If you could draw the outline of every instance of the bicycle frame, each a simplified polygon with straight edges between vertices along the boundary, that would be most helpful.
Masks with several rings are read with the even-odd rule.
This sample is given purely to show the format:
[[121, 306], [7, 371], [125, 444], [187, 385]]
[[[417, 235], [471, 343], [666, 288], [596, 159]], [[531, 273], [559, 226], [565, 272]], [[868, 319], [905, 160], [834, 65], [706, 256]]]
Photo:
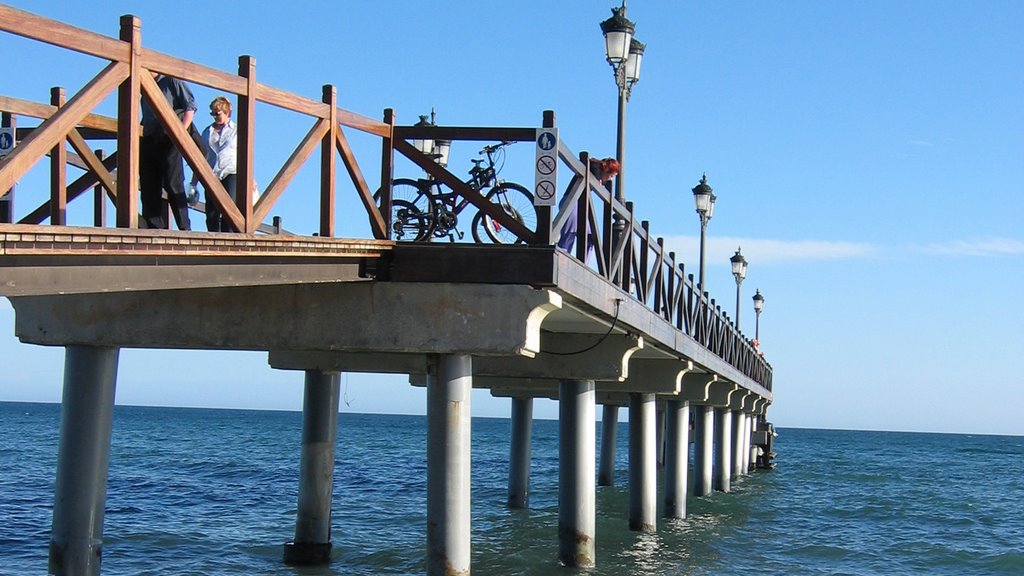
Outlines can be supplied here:
[[[494, 153], [498, 150], [511, 143], [503, 142], [496, 145], [485, 147], [481, 152], [485, 154], [486, 160], [477, 160], [470, 170], [470, 178], [462, 182], [479, 193], [488, 190], [501, 182], [497, 177], [498, 171], [495, 167]], [[427, 195], [433, 211], [437, 205], [449, 211], [456, 217], [471, 203], [468, 198], [462, 197], [454, 190], [445, 192], [442, 188], [442, 183], [432, 178], [418, 179], [420, 195]]]

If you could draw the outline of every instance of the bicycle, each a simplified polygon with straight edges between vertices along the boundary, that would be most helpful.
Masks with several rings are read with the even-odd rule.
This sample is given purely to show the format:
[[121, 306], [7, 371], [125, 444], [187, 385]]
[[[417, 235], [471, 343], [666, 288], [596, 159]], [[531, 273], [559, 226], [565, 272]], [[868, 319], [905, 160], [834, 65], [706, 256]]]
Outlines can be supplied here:
[[[464, 237], [464, 233], [457, 228], [460, 214], [471, 205], [470, 201], [453, 190], [444, 192], [441, 182], [430, 177], [418, 179], [400, 178], [392, 182], [392, 203], [391, 226], [396, 239], [418, 242], [428, 241], [433, 237], [442, 238], [447, 237], [453, 242]], [[497, 176], [504, 164], [504, 148], [512, 142], [503, 142], [486, 146], [478, 153], [485, 158], [472, 160], [473, 166], [469, 171], [470, 178], [463, 182], [476, 191], [488, 190], [484, 197], [489, 201], [500, 206], [504, 212], [517, 220], [530, 230], [536, 230], [537, 216], [532, 193], [519, 184], [499, 180]], [[491, 217], [479, 211], [474, 216], [471, 226], [472, 235], [477, 244], [486, 240], [499, 244], [508, 244], [520, 241], [516, 236]], [[373, 196], [380, 204], [379, 191]]]

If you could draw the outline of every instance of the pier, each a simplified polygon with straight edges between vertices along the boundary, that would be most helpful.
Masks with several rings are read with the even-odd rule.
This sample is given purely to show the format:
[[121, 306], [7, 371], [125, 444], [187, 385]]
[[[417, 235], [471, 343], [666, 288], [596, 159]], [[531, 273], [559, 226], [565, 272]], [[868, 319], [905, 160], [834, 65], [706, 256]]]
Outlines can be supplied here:
[[[334, 455], [346, 441], [337, 437], [339, 375], [344, 372], [407, 373], [411, 385], [427, 387], [427, 573], [470, 574], [470, 391], [480, 387], [512, 403], [508, 506], [529, 507], [532, 399], [559, 400], [559, 506], [556, 557], [565, 566], [593, 566], [601, 543], [595, 531], [597, 486], [614, 483], [615, 431], [620, 407], [629, 411], [629, 528], [638, 531], [657, 531], [657, 469], [665, 466], [664, 515], [683, 519], [688, 498], [726, 491], [757, 467], [769, 466], [770, 426], [765, 417], [772, 400], [772, 366], [642, 219], [633, 203], [622, 203], [589, 171], [589, 153], [570, 149], [568, 135], [556, 136], [557, 187], [566, 209], [538, 204], [536, 228], [530, 228], [412, 144], [417, 139], [536, 144], [540, 134], [558, 134], [555, 112], [542, 112], [535, 127], [475, 127], [399, 124], [390, 108], [376, 120], [343, 109], [334, 86], [326, 86], [315, 100], [258, 82], [255, 57], [240, 56], [236, 75], [144, 48], [140, 20], [123, 16], [119, 38], [109, 38], [0, 4], [0, 31], [96, 58], [97, 75], [80, 89], [54, 88], [47, 104], [0, 95], [0, 108], [17, 144], [0, 162], [0, 290], [16, 311], [16, 335], [23, 343], [66, 348], [61, 430], [49, 560], [51, 574], [99, 574], [102, 554], [104, 504], [119, 350], [123, 348], [264, 350], [273, 369], [296, 371], [304, 380], [303, 424], [296, 523], [281, 558], [292, 565], [329, 562]], [[169, 136], [239, 233], [141, 229], [139, 225], [139, 110], [143, 99], [150, 101]], [[396, 156], [407, 159], [516, 237], [515, 243], [399, 242], [391, 219]], [[157, 72], [211, 88], [237, 98], [238, 185], [234, 201], [208, 166], [199, 142], [181, 127], [152, 77]], [[309, 130], [257, 198], [253, 192], [257, 104], [295, 112]], [[290, 185], [298, 170], [319, 151], [318, 203]], [[305, 208], [316, 232], [298, 234], [272, 215], [289, 201]], [[363, 237], [337, 237], [337, 216], [355, 211], [366, 216]], [[572, 253], [554, 245], [574, 209], [582, 217]], [[18, 182], [40, 161], [50, 166], [47, 189], [31, 190]], [[68, 225], [67, 204], [93, 201], [93, 225]], [[371, 158], [358, 158], [347, 136], [357, 131], [380, 140]], [[116, 93], [117, 116], [102, 116], [94, 108]], [[602, 444], [597, 452], [595, 427], [598, 404], [603, 415]], [[96, 154], [94, 141], [117, 144], [109, 154]], [[105, 227], [107, 209], [113, 209], [115, 227]]]

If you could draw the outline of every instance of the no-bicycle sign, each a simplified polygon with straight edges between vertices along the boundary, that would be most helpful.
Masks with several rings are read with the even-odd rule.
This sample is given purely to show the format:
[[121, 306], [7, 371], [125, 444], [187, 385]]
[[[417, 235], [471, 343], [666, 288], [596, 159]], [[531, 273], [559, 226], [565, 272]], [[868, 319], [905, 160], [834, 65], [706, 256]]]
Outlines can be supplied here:
[[556, 204], [557, 188], [558, 140], [557, 128], [543, 128], [536, 131], [536, 154], [535, 173], [534, 204], [538, 206], [552, 206]]

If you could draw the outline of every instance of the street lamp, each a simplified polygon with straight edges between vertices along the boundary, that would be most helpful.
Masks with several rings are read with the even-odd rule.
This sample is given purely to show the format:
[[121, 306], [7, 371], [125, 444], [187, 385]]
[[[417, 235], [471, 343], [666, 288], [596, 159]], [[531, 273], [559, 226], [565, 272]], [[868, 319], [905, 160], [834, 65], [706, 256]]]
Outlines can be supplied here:
[[[420, 138], [412, 140], [412, 145], [420, 152], [433, 158], [441, 167], [446, 167], [448, 162], [451, 144], [451, 140], [445, 139], [440, 139]], [[429, 122], [426, 115], [420, 115], [419, 120], [413, 127], [435, 127], [435, 113], [432, 109]]]
[[759, 342], [759, 318], [763, 308], [764, 302], [764, 298], [761, 294], [758, 289], [753, 297], [754, 307], [755, 312], [756, 316], [755, 333], [755, 340]]
[[[599, 24], [605, 39], [607, 61], [612, 66], [616, 84], [618, 88], [618, 110], [616, 156], [620, 168], [615, 180], [615, 198], [620, 203], [625, 203], [623, 184], [625, 136], [625, 119], [626, 103], [630, 98], [632, 87], [639, 81], [641, 60], [646, 46], [634, 38], [635, 23], [626, 18], [626, 6], [623, 0], [621, 7], [611, 9], [613, 16]], [[624, 228], [624, 222], [616, 218], [616, 228]]]
[[705, 257], [705, 242], [707, 223], [712, 217], [716, 197], [713, 193], [713, 189], [707, 184], [706, 172], [697, 186], [692, 189], [694, 196], [696, 210], [700, 217], [701, 225], [699, 269], [698, 284], [698, 292], [702, 294], [705, 290], [704, 283]]
[[736, 281], [737, 288], [736, 299], [736, 313], [735, 324], [738, 331], [740, 327], [740, 286], [746, 274], [747, 262], [741, 253], [740, 247], [730, 259], [732, 267], [732, 272]]

